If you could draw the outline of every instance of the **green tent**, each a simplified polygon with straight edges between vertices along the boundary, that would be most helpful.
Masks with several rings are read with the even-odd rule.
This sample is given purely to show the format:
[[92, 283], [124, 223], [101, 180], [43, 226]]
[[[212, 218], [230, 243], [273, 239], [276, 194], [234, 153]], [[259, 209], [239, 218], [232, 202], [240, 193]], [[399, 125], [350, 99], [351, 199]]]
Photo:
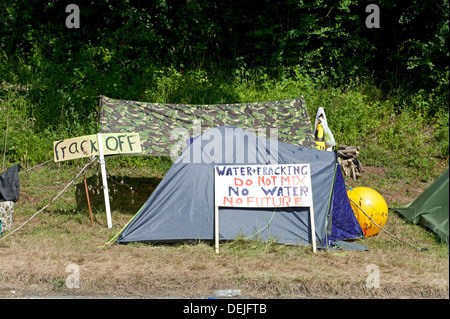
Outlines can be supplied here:
[[449, 171], [448, 169], [438, 178], [420, 195], [411, 203], [403, 207], [395, 209], [398, 212], [411, 222], [425, 226], [433, 231], [448, 245], [449, 241]]

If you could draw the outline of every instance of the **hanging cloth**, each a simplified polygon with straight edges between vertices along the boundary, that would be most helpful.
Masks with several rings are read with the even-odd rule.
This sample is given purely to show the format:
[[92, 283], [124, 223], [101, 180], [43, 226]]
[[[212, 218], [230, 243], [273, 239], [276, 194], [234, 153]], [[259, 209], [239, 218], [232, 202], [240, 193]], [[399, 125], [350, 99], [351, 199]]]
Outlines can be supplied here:
[[18, 172], [20, 171], [21, 167], [18, 163], [4, 171], [0, 176], [0, 202], [5, 201], [11, 201], [16, 202], [19, 198], [20, 193], [19, 176]]
[[318, 148], [323, 150], [332, 151], [332, 147], [336, 145], [334, 137], [330, 129], [329, 129], [325, 113], [323, 107], [319, 107], [316, 116], [314, 126], [315, 132], [315, 136], [316, 144]]

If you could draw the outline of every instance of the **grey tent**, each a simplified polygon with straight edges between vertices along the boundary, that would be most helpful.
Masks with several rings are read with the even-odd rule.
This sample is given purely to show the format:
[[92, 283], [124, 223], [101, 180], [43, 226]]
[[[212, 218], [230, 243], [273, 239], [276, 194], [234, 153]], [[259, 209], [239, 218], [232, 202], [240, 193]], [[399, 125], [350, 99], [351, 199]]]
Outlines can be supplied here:
[[421, 194], [412, 202], [403, 207], [394, 209], [411, 222], [427, 227], [437, 234], [444, 242], [449, 243], [449, 171], [448, 169], [438, 178]]
[[[230, 126], [223, 126], [209, 130], [192, 140], [190, 144], [175, 161], [160, 183], [139, 211], [118, 236], [117, 241], [123, 243], [136, 241], [151, 242], [168, 242], [192, 240], [214, 240], [214, 165], [265, 164], [289, 164], [310, 163], [316, 231], [317, 247], [321, 248], [341, 240], [364, 237], [362, 231], [349, 203], [342, 174], [338, 164], [336, 153], [318, 150], [259, 137], [241, 128]], [[232, 240], [240, 236], [251, 239], [272, 240], [282, 243], [305, 245], [311, 243], [309, 209], [304, 207], [272, 208], [232, 208], [228, 207], [219, 209], [220, 240]]]

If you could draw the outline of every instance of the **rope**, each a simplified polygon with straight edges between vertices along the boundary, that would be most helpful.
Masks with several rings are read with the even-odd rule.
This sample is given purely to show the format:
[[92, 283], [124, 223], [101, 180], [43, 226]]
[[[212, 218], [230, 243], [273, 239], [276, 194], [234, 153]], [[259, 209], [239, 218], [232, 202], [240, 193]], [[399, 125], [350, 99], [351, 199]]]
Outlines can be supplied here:
[[49, 162], [53, 160], [53, 159], [54, 158], [50, 159], [43, 163], [37, 165], [23, 172], [19, 173], [19, 175], [25, 174], [26, 173], [36, 168], [46, 164]]
[[350, 198], [348, 199], [359, 208], [366, 216], [366, 217], [370, 219], [374, 225], [375, 225], [381, 230], [388, 234], [388, 235], [401, 242], [411, 246], [414, 248], [423, 252], [429, 250], [426, 248], [420, 248], [413, 245], [402, 240], [381, 227], [376, 223], [374, 221], [363, 209]]
[[245, 239], [249, 239], [255, 236], [259, 233], [263, 231], [270, 226], [272, 220], [275, 214], [276, 210], [276, 208], [273, 212], [273, 213], [271, 217], [266, 226], [258, 230], [253, 234], [249, 236], [243, 238]]
[[4, 239], [15, 233], [15, 232], [19, 230], [28, 223], [35, 217], [54, 202], [70, 185], [76, 180], [87, 167], [95, 161], [95, 158], [94, 158], [82, 168], [80, 172], [65, 186], [63, 190], [54, 197], [49, 203], [34, 214], [26, 221], [20, 226], [13, 231], [5, 236], [1, 238]]

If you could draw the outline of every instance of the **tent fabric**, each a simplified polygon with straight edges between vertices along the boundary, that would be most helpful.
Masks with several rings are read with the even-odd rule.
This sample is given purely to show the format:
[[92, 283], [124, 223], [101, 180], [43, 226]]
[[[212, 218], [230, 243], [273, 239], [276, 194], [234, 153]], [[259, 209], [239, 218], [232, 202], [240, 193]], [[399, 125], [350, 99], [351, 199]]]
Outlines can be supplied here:
[[361, 230], [360, 224], [353, 222], [357, 219], [354, 214], [348, 198], [343, 175], [340, 166], [336, 171], [336, 184], [332, 193], [332, 198], [333, 196], [331, 211], [332, 216], [328, 231], [331, 234], [330, 237], [333, 241], [342, 241], [346, 239], [351, 238], [356, 234], [358, 234]]
[[412, 202], [405, 206], [400, 208], [396, 208], [395, 210], [411, 222], [427, 227], [437, 234], [448, 246], [449, 242], [449, 171], [448, 169], [438, 178], [421, 194]]
[[197, 130], [207, 130], [218, 126], [231, 125], [250, 130], [255, 127], [259, 128], [266, 138], [271, 134], [277, 134], [278, 141], [311, 147], [315, 147], [314, 137], [311, 124], [303, 96], [297, 99], [267, 102], [229, 104], [207, 105], [172, 104], [139, 102], [135, 101], [113, 99], [101, 95], [99, 106], [99, 133], [139, 133], [142, 144], [143, 153], [140, 155], [151, 156], [172, 156], [170, 152], [176, 139], [188, 140], [194, 136], [202, 135]]
[[21, 168], [20, 164], [15, 164], [9, 168], [0, 175], [0, 202], [7, 201], [11, 201], [15, 202], [18, 201], [20, 194], [19, 172]]
[[[191, 143], [174, 163], [140, 210], [119, 235], [117, 241], [121, 243], [137, 241], [164, 242], [192, 240], [214, 240], [214, 165], [267, 164], [291, 164], [310, 163], [316, 232], [317, 247], [324, 247], [331, 244], [333, 240], [363, 237], [363, 233], [353, 213], [347, 197], [343, 178], [337, 160], [337, 153], [318, 150], [291, 144], [271, 141], [251, 134], [241, 128], [230, 126], [221, 126], [207, 131]], [[303, 207], [275, 208], [231, 208], [220, 207], [219, 212], [220, 240], [232, 240], [241, 236], [246, 239], [274, 240], [280, 243], [306, 245], [311, 243], [309, 208]], [[196, 150], [202, 154], [200, 162], [193, 162]], [[239, 150], [245, 150], [244, 157]], [[332, 226], [327, 229], [328, 222]]]

